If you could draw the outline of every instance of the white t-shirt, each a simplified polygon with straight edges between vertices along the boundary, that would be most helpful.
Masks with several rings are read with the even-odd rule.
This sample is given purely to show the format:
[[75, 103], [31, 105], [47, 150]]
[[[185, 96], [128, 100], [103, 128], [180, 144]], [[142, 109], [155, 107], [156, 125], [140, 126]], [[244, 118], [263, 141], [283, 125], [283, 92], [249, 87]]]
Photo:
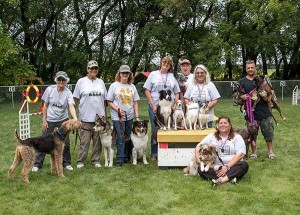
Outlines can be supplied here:
[[162, 74], [160, 70], [158, 70], [156, 71], [151, 72], [145, 83], [143, 87], [144, 88], [150, 91], [151, 93], [152, 98], [155, 105], [158, 105], [159, 101], [159, 96], [160, 96], [159, 92], [163, 90], [171, 90], [171, 97], [173, 102], [175, 98], [175, 94], [180, 93], [180, 89], [178, 83], [173, 74], [173, 73]]
[[[204, 143], [209, 143], [215, 145], [217, 150], [218, 154], [222, 160], [225, 165], [229, 163], [236, 154], [239, 153], [246, 154], [246, 148], [245, 143], [243, 139], [240, 134], [235, 133], [235, 137], [231, 140], [220, 140], [218, 141], [214, 134], [215, 133], [213, 133], [208, 135], [197, 145], [199, 146]], [[221, 162], [218, 157], [215, 162], [215, 164], [220, 165], [222, 165], [222, 162]]]
[[[134, 102], [136, 102], [141, 99], [140, 98], [137, 91], [135, 86], [132, 84], [123, 84], [117, 81], [110, 85], [107, 95], [106, 100], [108, 101], [112, 101], [115, 106], [125, 111], [127, 116], [127, 120], [130, 120], [134, 118], [134, 110], [133, 106]], [[118, 114], [117, 111], [116, 111], [111, 108], [110, 107], [111, 119], [114, 120], [119, 120]], [[122, 121], [126, 120], [126, 116], [122, 116]]]
[[50, 85], [52, 86], [47, 87], [41, 99], [48, 105], [47, 111], [46, 120], [50, 122], [56, 122], [64, 120], [68, 118], [68, 104], [74, 104], [73, 95], [72, 97], [72, 93], [66, 86], [62, 92], [58, 92], [57, 87], [57, 85]]
[[97, 113], [100, 117], [105, 116], [105, 100], [107, 93], [107, 91], [104, 83], [103, 80], [96, 78], [95, 80], [91, 80], [87, 77], [84, 77], [79, 79], [76, 85], [73, 93], [73, 97], [76, 98], [80, 100], [79, 109], [80, 119], [85, 122], [95, 122], [96, 116]]
[[[186, 94], [185, 92], [184, 98], [191, 100], [192, 100], [195, 102], [204, 103], [208, 103], [221, 97], [220, 96], [220, 95], [214, 84], [211, 82], [210, 82], [207, 84], [196, 84], [192, 82], [188, 85], [187, 89]], [[213, 121], [214, 117], [214, 108], [212, 108], [209, 112], [210, 118], [209, 116], [209, 121]]]

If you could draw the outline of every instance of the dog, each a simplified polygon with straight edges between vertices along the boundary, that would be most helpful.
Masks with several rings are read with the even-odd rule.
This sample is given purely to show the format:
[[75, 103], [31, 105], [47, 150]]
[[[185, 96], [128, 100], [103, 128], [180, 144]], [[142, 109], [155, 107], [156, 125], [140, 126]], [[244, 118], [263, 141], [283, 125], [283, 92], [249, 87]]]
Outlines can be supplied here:
[[177, 100], [175, 104], [175, 111], [173, 113], [173, 118], [174, 130], [177, 130], [177, 126], [181, 128], [182, 129], [188, 130], [187, 129], [184, 113], [183, 110], [183, 102], [181, 100]]
[[148, 134], [147, 136], [148, 126], [148, 120], [144, 120], [140, 121], [134, 121], [132, 129], [131, 138], [133, 144], [132, 155], [132, 163], [133, 165], [137, 165], [137, 160], [141, 158], [143, 159], [143, 163], [146, 164], [148, 164], [146, 157], [146, 152], [148, 140]]
[[44, 136], [40, 136], [21, 140], [16, 129], [14, 133], [16, 138], [20, 144], [16, 148], [14, 160], [11, 166], [8, 171], [8, 178], [11, 179], [13, 178], [13, 174], [17, 167], [23, 160], [24, 164], [22, 172], [22, 179], [25, 183], [29, 183], [28, 175], [32, 168], [34, 163], [35, 157], [36, 152], [39, 152], [51, 154], [51, 173], [56, 174], [60, 177], [64, 178], [62, 162], [63, 158], [64, 140], [68, 133], [73, 130], [81, 128], [81, 122], [78, 120], [71, 119], [64, 122], [59, 128], [55, 128], [53, 132]]
[[214, 145], [206, 143], [204, 143], [200, 145], [199, 150], [199, 156], [200, 164], [198, 164], [197, 163], [195, 158], [194, 158], [184, 170], [185, 175], [197, 175], [199, 166], [200, 165], [200, 171], [203, 172], [203, 171], [207, 172], [211, 166], [212, 166], [215, 161], [217, 156], [216, 153], [216, 148]]
[[160, 127], [160, 129], [165, 130], [170, 130], [171, 128], [171, 120], [172, 108], [171, 95], [171, 91], [169, 90], [162, 90], [158, 93], [160, 94], [159, 101], [157, 109], [157, 123]]
[[199, 113], [199, 104], [196, 102], [191, 101], [187, 104], [186, 105], [187, 109], [186, 118], [186, 123], [189, 130], [196, 130], [197, 128], [196, 126], [198, 121]]
[[243, 109], [242, 111], [245, 102], [241, 97], [241, 96], [246, 94], [245, 90], [244, 89], [239, 82], [235, 82], [234, 85], [234, 89], [232, 94], [234, 106], [240, 106], [240, 111], [243, 112]]
[[208, 104], [206, 103], [202, 103], [199, 110], [199, 119], [198, 117], [199, 125], [201, 130], [206, 128], [207, 130], [208, 128], [209, 116], [210, 115], [206, 113], [206, 111]]
[[103, 151], [104, 151], [105, 165], [105, 167], [112, 167], [113, 165], [114, 150], [116, 143], [116, 141], [113, 141], [113, 137], [112, 132], [113, 134], [113, 129], [110, 123], [106, 118], [105, 116], [101, 117], [97, 114], [96, 115], [96, 119], [94, 128], [94, 131], [99, 132], [101, 142]]
[[242, 129], [236, 129], [235, 131], [239, 134], [241, 135], [244, 140], [246, 147], [246, 155], [248, 155], [249, 147], [250, 144], [256, 144], [257, 134], [257, 128], [254, 123], [248, 122], [246, 122], [246, 126]]
[[[257, 103], [262, 99], [268, 103], [268, 107], [271, 109], [273, 108], [277, 110], [283, 120], [286, 120], [285, 116], [283, 116], [283, 115], [280, 108], [278, 104], [275, 100], [274, 98], [275, 94], [274, 91], [270, 85], [265, 78], [265, 76], [263, 75], [257, 75], [259, 76], [255, 76], [254, 79], [253, 79], [256, 84], [257, 98], [254, 103], [252, 107], [253, 110], [255, 110]], [[278, 123], [274, 116], [272, 112], [271, 113], [273, 118], [276, 124], [278, 125]]]

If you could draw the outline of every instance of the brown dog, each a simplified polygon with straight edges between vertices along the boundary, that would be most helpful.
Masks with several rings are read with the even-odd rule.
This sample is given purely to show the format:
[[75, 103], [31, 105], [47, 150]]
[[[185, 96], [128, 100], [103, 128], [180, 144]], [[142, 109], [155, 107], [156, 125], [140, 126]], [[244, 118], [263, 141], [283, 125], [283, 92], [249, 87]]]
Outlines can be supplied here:
[[[250, 143], [251, 144], [256, 144], [257, 134], [257, 129], [254, 123], [248, 122], [246, 122], [246, 124], [245, 128], [241, 129], [236, 129], [236, 132], [240, 134], [244, 140], [244, 141], [246, 145], [246, 156], [248, 153]], [[252, 142], [255, 141], [254, 143]]]
[[8, 172], [8, 178], [11, 179], [13, 178], [13, 174], [16, 168], [23, 160], [24, 162], [24, 166], [21, 174], [22, 176], [22, 180], [27, 183], [29, 182], [28, 175], [31, 170], [34, 163], [35, 157], [35, 151], [51, 154], [51, 173], [56, 174], [61, 177], [64, 177], [63, 172], [62, 160], [63, 154], [64, 144], [64, 140], [68, 133], [73, 130], [81, 128], [81, 122], [78, 120], [71, 119], [62, 123], [61, 128], [56, 128], [53, 132], [44, 136], [35, 137], [26, 139], [25, 140], [21, 140], [18, 135], [17, 130], [15, 130], [15, 136], [21, 145], [17, 146], [15, 153], [15, 157], [13, 162]]
[[[253, 80], [255, 81], [257, 87], [256, 90], [257, 94], [257, 98], [254, 103], [252, 108], [255, 110], [256, 106], [260, 99], [262, 99], [268, 103], [268, 107], [271, 109], [273, 108], [277, 110], [279, 113], [282, 119], [285, 120], [286, 118], [284, 117], [278, 104], [275, 100], [274, 97], [274, 92], [270, 85], [269, 84], [265, 79], [265, 76], [263, 75], [257, 75], [259, 76], [255, 76]], [[274, 116], [272, 112], [272, 116], [276, 124], [278, 124], [278, 123]]]

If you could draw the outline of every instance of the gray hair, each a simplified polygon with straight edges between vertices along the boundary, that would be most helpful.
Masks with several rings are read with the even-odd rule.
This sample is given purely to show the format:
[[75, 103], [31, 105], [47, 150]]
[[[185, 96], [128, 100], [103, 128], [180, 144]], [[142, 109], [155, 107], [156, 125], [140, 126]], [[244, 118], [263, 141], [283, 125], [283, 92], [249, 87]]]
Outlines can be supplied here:
[[197, 82], [196, 77], [195, 73], [196, 74], [197, 69], [200, 69], [204, 71], [206, 75], [204, 82], [204, 84], [209, 84], [207, 83], [211, 82], [210, 75], [207, 68], [203, 65], [201, 64], [200, 64], [196, 66], [194, 70], [194, 79], [193, 81], [195, 85]]

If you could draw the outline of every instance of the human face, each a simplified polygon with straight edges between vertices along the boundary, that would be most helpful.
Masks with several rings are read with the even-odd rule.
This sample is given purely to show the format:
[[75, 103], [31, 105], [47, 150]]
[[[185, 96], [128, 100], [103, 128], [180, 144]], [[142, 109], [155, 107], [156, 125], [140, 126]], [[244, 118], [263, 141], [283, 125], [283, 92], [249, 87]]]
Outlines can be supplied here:
[[57, 80], [57, 86], [59, 90], [61, 89], [62, 90], [64, 88], [67, 81], [67, 80], [62, 77], [59, 77], [55, 80]]
[[161, 63], [161, 72], [163, 73], [167, 73], [171, 67], [171, 65], [167, 60], [163, 60]]
[[218, 125], [218, 129], [221, 135], [222, 134], [227, 134], [229, 133], [231, 128], [231, 124], [229, 123], [228, 118], [223, 118], [219, 119]]
[[190, 74], [191, 70], [191, 65], [186, 63], [185, 63], [181, 65], [180, 68], [181, 72], [184, 76], [188, 76]]
[[246, 64], [246, 68], [247, 76], [252, 77], [254, 77], [256, 71], [256, 67], [254, 63], [248, 63], [250, 64]]
[[89, 67], [88, 70], [88, 78], [92, 79], [92, 80], [96, 79], [96, 75], [98, 74], [98, 67]]
[[120, 75], [121, 79], [121, 83], [128, 83], [129, 75], [130, 77], [130, 72], [121, 72]]
[[206, 74], [205, 71], [200, 68], [197, 68], [197, 69], [194, 75], [195, 75], [195, 80], [196, 78], [197, 83], [203, 84], [204, 83], [206, 78]]

